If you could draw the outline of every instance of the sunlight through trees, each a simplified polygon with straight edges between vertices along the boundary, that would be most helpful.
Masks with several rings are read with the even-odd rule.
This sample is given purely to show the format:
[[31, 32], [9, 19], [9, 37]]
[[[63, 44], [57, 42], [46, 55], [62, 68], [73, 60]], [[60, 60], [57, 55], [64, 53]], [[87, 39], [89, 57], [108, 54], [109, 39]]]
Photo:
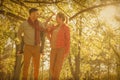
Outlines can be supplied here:
[[[16, 55], [17, 47], [17, 37], [16, 37], [18, 29], [22, 21], [26, 20], [29, 15], [28, 14], [28, 10], [32, 7], [36, 7], [38, 8], [41, 15], [40, 16], [39, 21], [44, 22], [51, 14], [59, 12], [63, 12], [66, 16], [68, 19], [68, 24], [70, 27], [71, 38], [70, 53], [63, 66], [60, 77], [60, 80], [120, 80], [120, 0], [1, 0], [0, 3], [0, 80], [12, 80], [14, 79], [21, 80], [21, 76], [23, 63], [23, 56], [18, 56]], [[49, 70], [50, 44], [46, 37], [45, 39], [45, 45], [43, 58], [41, 60], [39, 79], [42, 80], [49, 80], [50, 75], [49, 74]], [[33, 70], [32, 66], [30, 67], [29, 78], [31, 80], [33, 80]], [[48, 23], [50, 24], [54, 23], [55, 25], [55, 16], [53, 16], [52, 20]]]

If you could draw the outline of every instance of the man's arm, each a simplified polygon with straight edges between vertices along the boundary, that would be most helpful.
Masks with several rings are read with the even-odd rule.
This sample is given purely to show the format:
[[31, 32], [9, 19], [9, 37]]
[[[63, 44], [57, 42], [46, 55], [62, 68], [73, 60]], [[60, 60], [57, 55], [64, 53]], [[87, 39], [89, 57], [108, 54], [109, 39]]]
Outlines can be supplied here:
[[47, 26], [49, 21], [51, 20], [52, 16], [56, 15], [54, 13], [46, 20], [45, 25], [46, 26]]
[[40, 33], [40, 38], [41, 36], [40, 40], [41, 39], [40, 52], [42, 55], [44, 52], [44, 48], [45, 38], [45, 34], [42, 30]]
[[54, 14], [52, 14], [46, 21], [44, 24], [40, 24], [42, 25], [41, 33], [40, 34], [41, 40], [40, 53], [44, 54], [42, 53], [44, 53], [44, 49], [45, 37], [45, 33], [43, 32], [47, 32], [48, 34], [47, 28], [46, 28], [48, 25], [48, 23], [51, 19]]
[[16, 45], [18, 45], [18, 49], [17, 53], [23, 53], [23, 47], [24, 43], [23, 38], [23, 24], [21, 24], [18, 30], [17, 36], [18, 40], [18, 44]]

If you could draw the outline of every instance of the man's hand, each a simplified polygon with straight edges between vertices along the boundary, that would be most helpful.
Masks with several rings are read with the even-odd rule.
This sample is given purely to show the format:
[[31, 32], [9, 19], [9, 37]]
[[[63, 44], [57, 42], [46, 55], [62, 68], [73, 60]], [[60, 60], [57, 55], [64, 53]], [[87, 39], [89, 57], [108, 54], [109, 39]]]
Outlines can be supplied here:
[[17, 51], [17, 56], [24, 54], [23, 53], [23, 51], [19, 51], [21, 50]]
[[41, 52], [40, 54], [43, 55], [45, 54]]
[[52, 30], [50, 29], [55, 25], [51, 24], [48, 24], [47, 26], [47, 30], [48, 32]]

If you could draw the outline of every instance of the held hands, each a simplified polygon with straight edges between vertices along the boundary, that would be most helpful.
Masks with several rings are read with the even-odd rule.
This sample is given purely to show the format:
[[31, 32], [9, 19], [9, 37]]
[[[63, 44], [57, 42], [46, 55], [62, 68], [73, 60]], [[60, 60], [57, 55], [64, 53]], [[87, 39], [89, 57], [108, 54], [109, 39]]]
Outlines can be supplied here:
[[47, 22], [45, 22], [47, 26], [48, 23], [55, 14], [54, 12], [46, 21]]
[[44, 53], [42, 52], [39, 53], [43, 56], [44, 56]]
[[51, 28], [55, 25], [51, 24], [48, 24], [47, 27], [47, 31], [51, 31]]
[[23, 51], [19, 51], [21, 50], [17, 51], [17, 56], [19, 56], [23, 54]]
[[53, 13], [52, 16], [53, 16], [57, 14]]

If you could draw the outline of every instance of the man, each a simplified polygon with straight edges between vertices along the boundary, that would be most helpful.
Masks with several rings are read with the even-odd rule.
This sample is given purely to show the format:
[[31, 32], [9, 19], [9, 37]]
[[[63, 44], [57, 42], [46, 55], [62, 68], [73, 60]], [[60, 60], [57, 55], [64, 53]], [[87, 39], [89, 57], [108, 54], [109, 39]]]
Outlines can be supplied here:
[[[21, 42], [23, 36], [24, 40], [24, 62], [23, 71], [23, 75], [22, 79], [25, 80], [27, 80], [29, 67], [31, 58], [32, 58], [34, 70], [34, 80], [38, 80], [39, 69], [40, 61], [40, 52], [41, 38], [40, 40], [41, 36], [40, 38], [41, 32], [43, 32], [45, 30], [45, 26], [40, 22], [37, 20], [39, 16], [38, 9], [34, 8], [31, 8], [29, 11], [29, 16], [28, 20], [24, 21], [21, 25], [18, 31], [18, 37]], [[46, 22], [45, 25], [47, 25], [47, 22], [51, 19], [52, 15]], [[18, 52], [18, 54], [21, 52], [20, 49], [21, 51], [21, 47]]]

